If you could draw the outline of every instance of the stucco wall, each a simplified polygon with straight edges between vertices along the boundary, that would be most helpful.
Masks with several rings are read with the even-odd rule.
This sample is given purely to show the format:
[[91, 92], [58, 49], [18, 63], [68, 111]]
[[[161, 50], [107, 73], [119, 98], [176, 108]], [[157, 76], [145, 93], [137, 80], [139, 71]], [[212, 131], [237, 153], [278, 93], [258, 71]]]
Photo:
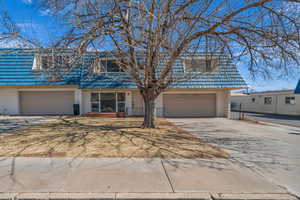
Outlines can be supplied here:
[[82, 114], [84, 114], [90, 112], [91, 112], [91, 101], [90, 103], [91, 96], [91, 92], [82, 92]]
[[295, 97], [295, 102], [297, 102], [293, 105], [285, 104], [285, 97], [288, 96], [294, 96], [292, 95], [282, 95], [278, 96], [278, 102], [280, 106], [278, 106], [277, 111], [277, 113], [293, 115], [300, 115], [300, 95], [294, 95]]
[[17, 89], [0, 89], [0, 114], [9, 115], [18, 115], [19, 113], [19, 98]]
[[140, 116], [143, 115], [144, 111], [144, 103], [142, 97], [139, 92], [140, 91], [132, 91], [132, 105], [131, 103], [132, 109], [132, 115], [136, 116]]
[[217, 117], [228, 117], [230, 112], [230, 91], [228, 90], [223, 90], [221, 91], [217, 91], [216, 94], [217, 102], [216, 100], [217, 105], [216, 114]]
[[[19, 115], [19, 102], [18, 89], [0, 89], [0, 113], [2, 114]], [[216, 117], [227, 117], [228, 109], [228, 105], [229, 97], [228, 99], [229, 90], [204, 90], [200, 89], [198, 90], [189, 90], [169, 91], [166, 93], [178, 93], [182, 94], [189, 93], [216, 93]], [[129, 115], [142, 115], [144, 111], [144, 104], [142, 98], [137, 90], [133, 91], [126, 91], [126, 105], [127, 111]], [[82, 114], [86, 113], [91, 112], [91, 108], [90, 97], [91, 92], [99, 92], [99, 90], [91, 91], [83, 91], [76, 89], [72, 90], [75, 91], [74, 96], [75, 103], [81, 104], [81, 112]], [[156, 114], [159, 118], [163, 116], [163, 99], [161, 94], [156, 101]], [[29, 91], [36, 91], [32, 89], [26, 89]], [[45, 91], [48, 89], [38, 89]], [[51, 89], [52, 92], [57, 89]], [[23, 89], [19, 91], [27, 91]], [[68, 90], [66, 89], [59, 89], [62, 90]], [[109, 92], [108, 90], [104, 92]]]
[[[300, 115], [300, 95], [298, 95], [291, 93], [285, 93], [281, 94], [255, 94], [240, 96], [233, 96], [231, 97], [231, 101], [232, 103], [237, 105], [242, 104], [242, 110], [251, 112], [266, 113], [277, 114], [296, 115]], [[294, 105], [286, 104], [285, 102], [285, 98], [290, 96], [294, 96], [295, 98], [296, 103]], [[264, 104], [264, 101], [265, 97], [272, 97], [272, 103], [270, 104]], [[255, 98], [254, 102], [253, 103], [252, 99]]]

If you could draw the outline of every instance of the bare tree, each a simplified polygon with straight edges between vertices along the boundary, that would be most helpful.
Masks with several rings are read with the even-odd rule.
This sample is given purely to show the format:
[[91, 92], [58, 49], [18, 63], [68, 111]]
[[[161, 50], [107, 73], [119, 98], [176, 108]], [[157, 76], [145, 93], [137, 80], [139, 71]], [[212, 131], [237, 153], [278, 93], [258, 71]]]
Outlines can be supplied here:
[[21, 30], [13, 20], [10, 15], [4, 8], [2, 4], [1, 0], [0, 1], [0, 45], [2, 44], [6, 44], [13, 43], [15, 47], [16, 46], [20, 46], [25, 47], [23, 46], [31, 47], [36, 46], [39, 44], [33, 40], [32, 40], [24, 34]]
[[[268, 0], [243, 0], [239, 1], [233, 0], [43, 0], [39, 5], [41, 9], [46, 9], [50, 13], [59, 17], [63, 27], [64, 35], [56, 41], [55, 47], [75, 47], [77, 54], [82, 55], [90, 48], [113, 50], [115, 57], [123, 70], [132, 78], [139, 90], [144, 100], [145, 106], [145, 113], [143, 127], [148, 128], [155, 128], [154, 117], [155, 99], [172, 84], [176, 83], [182, 77], [186, 78], [190, 74], [182, 75], [177, 74], [173, 70], [174, 63], [182, 54], [202, 51], [208, 53], [219, 52], [227, 54], [233, 59], [240, 59], [247, 62], [249, 69], [252, 73], [261, 72], [267, 72], [269, 68], [286, 69], [292, 64], [299, 65], [300, 36], [299, 31], [300, 20], [299, 5], [298, 1]], [[201, 72], [197, 76], [202, 76]]]

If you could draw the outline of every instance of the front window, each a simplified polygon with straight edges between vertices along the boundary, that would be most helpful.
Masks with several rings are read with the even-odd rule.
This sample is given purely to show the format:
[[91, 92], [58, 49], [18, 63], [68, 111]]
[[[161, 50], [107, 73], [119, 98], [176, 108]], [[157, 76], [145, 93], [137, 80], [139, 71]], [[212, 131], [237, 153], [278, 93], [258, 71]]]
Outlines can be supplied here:
[[119, 93], [91, 93], [91, 111], [94, 112], [102, 112], [106, 113], [115, 112], [125, 112], [125, 103], [126, 97], [125, 93], [117, 92]]
[[272, 97], [265, 97], [264, 100], [264, 104], [272, 104]]
[[285, 103], [288, 104], [293, 105], [297, 102], [295, 102], [295, 97], [291, 96], [287, 97], [285, 97]]
[[218, 59], [216, 58], [188, 58], [184, 59], [185, 72], [211, 72], [215, 70], [218, 64]]

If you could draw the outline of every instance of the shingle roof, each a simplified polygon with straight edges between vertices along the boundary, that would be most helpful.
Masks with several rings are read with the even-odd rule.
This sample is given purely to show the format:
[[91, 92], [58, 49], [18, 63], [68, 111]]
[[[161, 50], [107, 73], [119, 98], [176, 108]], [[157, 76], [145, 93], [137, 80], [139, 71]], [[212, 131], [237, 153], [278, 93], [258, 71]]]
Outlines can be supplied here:
[[[75, 71], [64, 77], [63, 80], [56, 82], [49, 82], [44, 75], [33, 70], [32, 68], [34, 57], [37, 51], [33, 49], [0, 49], [0, 86], [16, 85], [14, 86], [23, 85], [27, 86], [40, 85], [48, 85], [52, 84], [57, 85], [78, 85], [81, 89], [95, 88], [104, 89], [108, 88], [112, 89], [127, 88], [136, 88], [136, 86], [125, 73], [112, 73], [108, 76], [104, 74], [101, 75], [97, 74], [91, 74], [87, 72], [87, 66], [82, 66]], [[189, 79], [183, 80], [176, 84], [171, 85], [171, 88], [246, 88], [247, 86], [245, 82], [232, 62], [224, 55], [219, 55], [220, 61], [219, 70], [215, 72], [206, 75], [194, 74]], [[182, 59], [177, 59], [173, 67], [173, 71], [180, 76], [185, 73]], [[182, 55], [182, 57], [187, 57], [191, 55]], [[199, 54], [193, 56], [199, 56], [204, 55], [199, 53]], [[92, 52], [89, 56], [94, 55]]]
[[295, 90], [295, 94], [300, 94], [300, 78], [299, 80]]

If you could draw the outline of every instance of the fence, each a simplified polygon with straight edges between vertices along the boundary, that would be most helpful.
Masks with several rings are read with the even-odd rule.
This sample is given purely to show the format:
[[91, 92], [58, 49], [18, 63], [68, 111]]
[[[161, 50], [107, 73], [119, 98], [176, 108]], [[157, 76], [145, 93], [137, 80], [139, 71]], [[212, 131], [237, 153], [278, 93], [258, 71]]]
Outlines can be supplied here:
[[247, 115], [248, 114], [244, 111], [243, 110], [243, 105], [242, 103], [236, 104], [237, 103], [232, 103], [231, 105], [231, 109], [230, 118], [233, 119], [237, 119], [242, 120], [246, 119]]

